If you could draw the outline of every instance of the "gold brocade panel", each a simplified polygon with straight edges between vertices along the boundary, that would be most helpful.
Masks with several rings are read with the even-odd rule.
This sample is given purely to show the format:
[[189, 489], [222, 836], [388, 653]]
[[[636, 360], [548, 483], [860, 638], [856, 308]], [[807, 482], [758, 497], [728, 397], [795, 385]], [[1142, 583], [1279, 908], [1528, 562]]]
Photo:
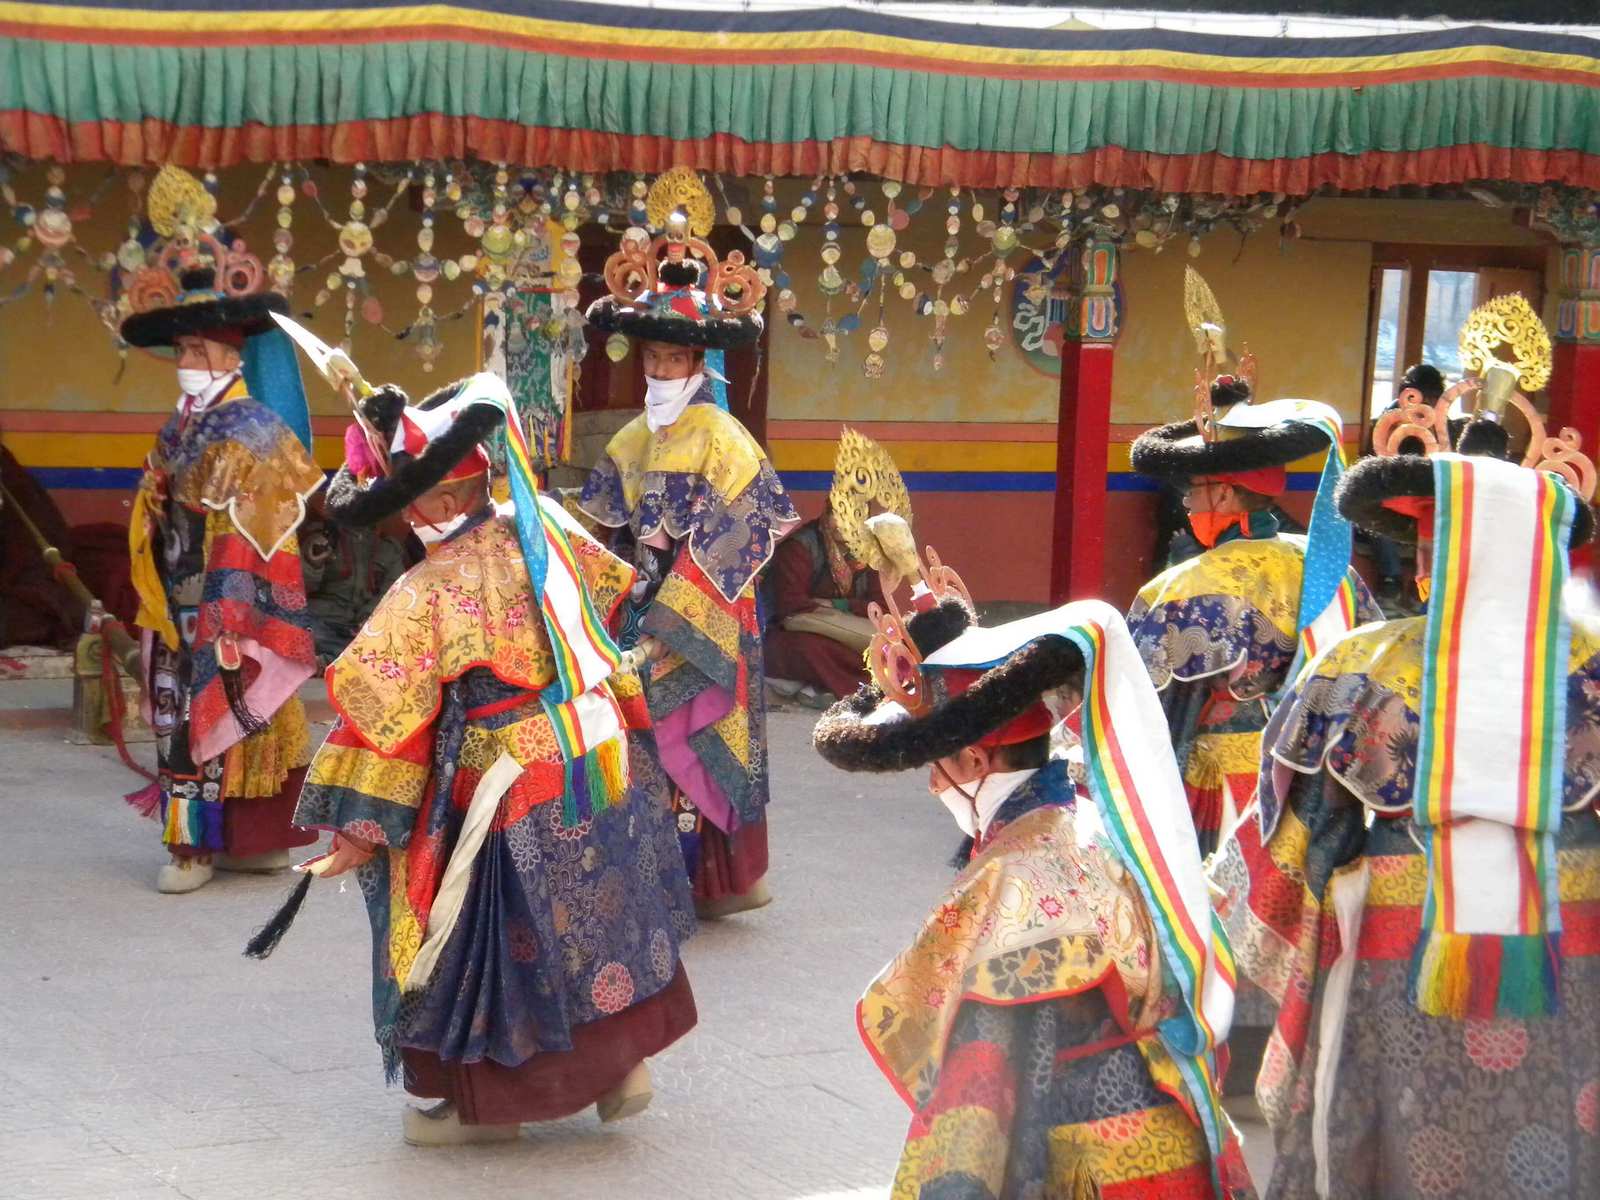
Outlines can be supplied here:
[[226, 798], [248, 798], [274, 796], [282, 788], [291, 771], [307, 765], [310, 760], [309, 727], [304, 707], [298, 696], [291, 696], [274, 714], [266, 730], [236, 742], [225, 754], [223, 792]]
[[[351, 729], [376, 750], [390, 755], [432, 721], [440, 705], [443, 686], [475, 667], [485, 667], [506, 683], [537, 691], [555, 678], [554, 662], [542, 615], [533, 597], [518, 538], [509, 520], [495, 516], [467, 532], [432, 547], [428, 557], [396, 583], [328, 673], [330, 698]], [[603, 619], [633, 580], [630, 566], [581, 534], [571, 535], [579, 569]]]
[[335, 745], [330, 739], [317, 753], [307, 774], [307, 784], [346, 789], [367, 796], [379, 797], [385, 802], [409, 808], [420, 807], [430, 775], [430, 765], [426, 760], [416, 761], [383, 755], [364, 745]]
[[920, 1107], [937, 1076], [949, 1033], [964, 997], [1006, 1002], [1082, 992], [1117, 975], [1139, 1028], [1156, 1019], [1161, 992], [1160, 960], [1149, 919], [1134, 882], [1109, 850], [1092, 838], [1080, 842], [1072, 810], [1053, 806], [1034, 810], [1003, 829], [930, 914], [916, 940], [893, 960], [868, 988], [858, 1006], [858, 1021], [884, 1068]]
[[1209, 596], [1245, 597], [1284, 636], [1292, 639], [1296, 635], [1299, 599], [1303, 569], [1302, 545], [1286, 537], [1259, 539], [1240, 539], [1225, 543], [1162, 572], [1144, 586], [1137, 595], [1136, 608], [1153, 608]]
[[629, 422], [608, 443], [606, 452], [618, 466], [625, 500], [629, 511], [637, 511], [645, 478], [655, 473], [698, 475], [704, 477], [719, 496], [728, 501], [738, 496], [756, 478], [766, 457], [759, 443], [731, 415], [710, 404], [690, 404], [673, 424], [653, 434], [642, 414]]
[[[265, 456], [258, 456], [238, 440], [222, 439], [206, 447], [192, 464], [170, 483], [172, 499], [191, 508], [227, 513], [233, 525], [265, 559], [285, 548], [285, 541], [305, 519], [305, 500], [322, 485], [324, 474], [291, 431], [285, 425], [278, 430], [277, 440]], [[239, 402], [240, 396], [232, 396], [218, 405]]]

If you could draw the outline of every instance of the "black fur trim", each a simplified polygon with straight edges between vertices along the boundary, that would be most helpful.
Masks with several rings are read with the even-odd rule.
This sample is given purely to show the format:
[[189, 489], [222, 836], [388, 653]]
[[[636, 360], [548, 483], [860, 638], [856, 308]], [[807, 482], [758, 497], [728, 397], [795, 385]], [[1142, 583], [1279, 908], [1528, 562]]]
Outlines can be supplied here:
[[373, 393], [360, 402], [363, 416], [388, 442], [398, 426], [400, 415], [410, 402], [406, 392], [396, 384], [384, 384], [374, 389]]
[[813, 746], [832, 765], [848, 771], [891, 772], [917, 768], [973, 745], [1038, 703], [1044, 692], [1068, 685], [1081, 686], [1083, 659], [1077, 647], [1066, 638], [1051, 636], [1038, 639], [986, 673], [966, 691], [951, 699], [935, 702], [935, 707], [923, 716], [870, 725], [865, 719], [883, 698], [876, 689], [865, 687], [825, 712], [813, 731]]
[[953, 640], [974, 623], [974, 613], [960, 599], [947, 599], [934, 609], [918, 613], [907, 620], [907, 632], [920, 654], [926, 658]]
[[[1414, 544], [1418, 539], [1417, 521], [1384, 506], [1383, 501], [1405, 497], [1434, 497], [1434, 473], [1431, 460], [1419, 455], [1399, 455], [1391, 457], [1369, 457], [1352, 466], [1343, 476], [1334, 495], [1340, 514], [1361, 528], [1403, 544]], [[1575, 514], [1569, 545], [1575, 547], [1585, 544], [1594, 533], [1594, 514], [1590, 505], [1581, 503]]]
[[1143, 434], [1132, 444], [1130, 459], [1134, 471], [1147, 476], [1176, 480], [1284, 466], [1328, 448], [1327, 436], [1315, 427], [1303, 422], [1284, 422], [1270, 428], [1212, 442], [1181, 443], [1197, 435], [1194, 420], [1162, 425]]
[[[324, 511], [329, 520], [348, 527], [370, 527], [397, 513], [438, 484], [480, 442], [491, 434], [505, 419], [504, 411], [491, 403], [470, 404], [459, 413], [451, 427], [430, 442], [422, 454], [414, 457], [402, 454], [392, 457], [390, 474], [362, 485], [342, 466], [325, 492]], [[459, 390], [459, 382], [427, 398], [421, 407], [433, 407]]]
[[221, 330], [238, 330], [245, 336], [253, 336], [275, 327], [270, 314], [275, 312], [287, 315], [290, 311], [288, 302], [276, 292], [183, 304], [131, 315], [121, 324], [120, 335], [131, 346], [142, 348], [172, 347], [178, 337], [201, 336]]
[[622, 304], [613, 297], [605, 296], [594, 302], [587, 311], [586, 318], [591, 325], [605, 333], [620, 332], [629, 337], [713, 350], [734, 349], [754, 342], [762, 335], [763, 319], [754, 313], [738, 317], [709, 317], [696, 321], [683, 317], [661, 315], [648, 307], [636, 308]]

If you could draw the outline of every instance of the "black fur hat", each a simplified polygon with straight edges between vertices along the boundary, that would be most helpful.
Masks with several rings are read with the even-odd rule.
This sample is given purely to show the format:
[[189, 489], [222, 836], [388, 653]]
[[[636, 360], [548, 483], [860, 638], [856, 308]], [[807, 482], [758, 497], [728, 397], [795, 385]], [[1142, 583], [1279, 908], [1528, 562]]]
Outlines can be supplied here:
[[186, 295], [196, 294], [196, 299], [171, 306], [133, 314], [123, 321], [120, 331], [122, 339], [131, 346], [148, 349], [172, 347], [178, 338], [234, 330], [247, 338], [274, 328], [270, 313], [276, 312], [288, 315], [289, 303], [277, 293], [263, 292], [241, 297], [207, 296], [215, 287], [215, 271], [210, 268], [194, 268], [181, 273], [179, 282]]
[[[1389, 457], [1369, 457], [1357, 463], [1343, 475], [1334, 498], [1342, 516], [1364, 529], [1406, 545], [1418, 541], [1418, 524], [1414, 518], [1385, 506], [1384, 501], [1405, 498], [1433, 499], [1435, 492], [1434, 467], [1427, 457], [1416, 454], [1402, 454]], [[1457, 448], [1460, 453], [1507, 458], [1506, 432], [1492, 421], [1474, 419], [1463, 430]], [[1570, 540], [1572, 548], [1586, 543], [1594, 531], [1594, 514], [1590, 505], [1581, 503], [1575, 515]]]
[[[958, 694], [951, 695], [940, 670], [924, 670], [924, 683], [932, 689], [932, 708], [918, 717], [888, 709], [882, 690], [868, 684], [824, 713], [813, 732], [813, 745], [828, 762], [847, 771], [893, 772], [919, 767], [977, 743], [1038, 706], [1044, 693], [1064, 686], [1081, 687], [1083, 659], [1076, 646], [1063, 636], [1048, 635], [1033, 638]], [[909, 619], [907, 629], [924, 659], [953, 640], [972, 625], [972, 611], [958, 600], [947, 600], [935, 609]]]
[[705, 294], [692, 290], [682, 290], [675, 292], [666, 292], [629, 304], [611, 296], [602, 297], [589, 306], [585, 317], [591, 325], [605, 333], [619, 332], [631, 338], [663, 342], [707, 350], [730, 350], [752, 343], [761, 337], [764, 324], [760, 314], [750, 313], [740, 316], [719, 315], [715, 310], [690, 316], [683, 308], [701, 309], [706, 303]]
[[[1210, 443], [1199, 437], [1194, 419], [1156, 427], [1139, 436], [1132, 445], [1129, 461], [1136, 472], [1151, 477], [1179, 482], [1201, 477], [1238, 473], [1283, 466], [1328, 449], [1327, 436], [1318, 428], [1302, 421], [1285, 421], [1264, 429], [1225, 433]], [[1221, 413], [1225, 405], [1229, 410], [1249, 398], [1248, 386], [1227, 376], [1213, 383], [1211, 391], [1212, 404]]]
[[[370, 527], [395, 514], [440, 483], [479, 443], [495, 431], [506, 418], [500, 406], [486, 402], [471, 404], [461, 410], [448, 428], [430, 440], [419, 455], [396, 453], [391, 458], [389, 474], [363, 483], [344, 466], [336, 473], [325, 494], [324, 511], [330, 520], [349, 527]], [[387, 442], [392, 436], [408, 403], [405, 393], [396, 385], [384, 385], [363, 401], [363, 413]], [[417, 407], [428, 411], [456, 397], [465, 379], [433, 393]]]

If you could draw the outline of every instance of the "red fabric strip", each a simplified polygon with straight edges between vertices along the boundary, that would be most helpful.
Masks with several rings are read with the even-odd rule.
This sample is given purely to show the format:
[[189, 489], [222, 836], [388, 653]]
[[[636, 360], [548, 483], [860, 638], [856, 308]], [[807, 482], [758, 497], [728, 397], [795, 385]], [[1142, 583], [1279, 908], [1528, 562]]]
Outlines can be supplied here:
[[1184, 193], [1252, 194], [1271, 190], [1303, 195], [1321, 186], [1355, 189], [1458, 183], [1485, 178], [1528, 183], [1560, 182], [1600, 189], [1600, 156], [1575, 150], [1528, 150], [1472, 143], [1421, 151], [1376, 151], [1264, 160], [1234, 158], [1223, 154], [1164, 155], [1107, 147], [1075, 155], [968, 152], [949, 147], [908, 146], [862, 137], [788, 143], [753, 143], [725, 134], [694, 140], [529, 126], [503, 121], [427, 114], [391, 120], [284, 126], [181, 127], [157, 120], [67, 122], [55, 116], [12, 110], [0, 113], [0, 147], [32, 158], [217, 169], [233, 165], [319, 158], [339, 163], [471, 157], [521, 166], [560, 161], [579, 171], [659, 172], [681, 163], [698, 170], [737, 174], [813, 175], [864, 172], [921, 186], [1048, 187], [1128, 186]]

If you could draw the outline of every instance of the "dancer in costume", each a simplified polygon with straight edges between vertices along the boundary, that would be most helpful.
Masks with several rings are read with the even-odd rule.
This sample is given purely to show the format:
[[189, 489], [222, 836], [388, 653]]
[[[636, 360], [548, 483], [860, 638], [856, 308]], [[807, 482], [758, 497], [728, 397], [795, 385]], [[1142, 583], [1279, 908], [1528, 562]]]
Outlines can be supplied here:
[[[1273, 1197], [1348, 1200], [1591, 1196], [1600, 1173], [1600, 630], [1568, 620], [1561, 607], [1569, 547], [1589, 537], [1594, 474], [1572, 436], [1549, 440], [1503, 364], [1463, 345], [1479, 412], [1449, 454], [1448, 402], [1411, 404], [1385, 417], [1374, 438], [1381, 455], [1355, 466], [1338, 489], [1340, 510], [1362, 527], [1431, 552], [1429, 614], [1358, 629], [1309, 662], [1266, 729], [1257, 817], [1243, 821], [1214, 868], [1240, 967], [1282, 1004], [1256, 1092], [1276, 1139]], [[1533, 419], [1529, 459], [1504, 461], [1511, 408]], [[1517, 357], [1530, 390], [1549, 372], [1546, 349]], [[1537, 330], [1538, 317], [1523, 303], [1503, 329]], [[1401, 452], [1413, 437], [1430, 456]]]
[[678, 947], [695, 926], [687, 884], [636, 676], [612, 673], [620, 657], [606, 628], [635, 578], [632, 568], [596, 543], [554, 502], [537, 495], [510, 424], [511, 507], [492, 505], [482, 440], [505, 423], [510, 398], [499, 378], [483, 373], [434, 395], [415, 408], [392, 386], [363, 401], [362, 414], [378, 453], [360, 435], [346, 439], [352, 459], [329, 486], [328, 518], [363, 528], [401, 512], [427, 547], [427, 557], [398, 581], [326, 675], [338, 722], [312, 764], [296, 819], [307, 827], [334, 831], [331, 856], [311, 865], [321, 875], [356, 869], [373, 930], [373, 1016], [386, 1067], [412, 1093], [441, 1103], [404, 1112], [405, 1140], [427, 1146], [512, 1139], [523, 1122], [556, 1119], [596, 1104], [603, 1121], [635, 1114], [652, 1096], [646, 1060], [693, 1028], [697, 1013]]
[[[1220, 834], [1250, 802], [1259, 760], [1260, 733], [1293, 662], [1358, 623], [1382, 617], [1360, 577], [1350, 570], [1351, 529], [1333, 509], [1332, 492], [1342, 468], [1339, 417], [1328, 406], [1302, 400], [1252, 404], [1256, 361], [1246, 351], [1233, 374], [1215, 374], [1227, 354], [1222, 316], [1205, 282], [1190, 268], [1186, 286], [1186, 311], [1206, 364], [1196, 373], [1195, 418], [1151, 429], [1134, 442], [1130, 458], [1135, 471], [1185, 488], [1190, 525], [1207, 552], [1160, 572], [1140, 589], [1127, 617], [1130, 631], [1162, 696], [1203, 856], [1214, 851]], [[1328, 457], [1307, 537], [1283, 536], [1269, 506], [1287, 488], [1287, 464], [1325, 451]]]
[[[891, 1193], [895, 1200], [947, 1195], [1012, 1200], [1035, 1196], [1160, 1198], [1248, 1196], [1248, 1176], [1215, 1087], [1215, 1049], [1228, 1030], [1232, 983], [1226, 941], [1214, 924], [1185, 800], [1158, 699], [1119, 614], [1099, 601], [1082, 602], [994, 628], [978, 627], [961, 583], [930, 554], [908, 619], [875, 611], [876, 636], [868, 656], [875, 684], [829, 710], [815, 728], [815, 747], [832, 764], [853, 772], [930, 768], [929, 787], [976, 842], [973, 858], [926, 920], [919, 934], [869, 986], [858, 1006], [858, 1025], [871, 1055], [914, 1114]], [[1050, 730], [1082, 702], [1087, 789], [1073, 785], [1067, 760], [1049, 758]]]
[[288, 849], [314, 840], [289, 823], [309, 754], [309, 728], [296, 691], [317, 666], [295, 536], [310, 497], [324, 480], [310, 453], [310, 420], [293, 348], [269, 317], [288, 308], [282, 297], [260, 290], [266, 274], [240, 241], [224, 246], [212, 215], [215, 202], [194, 178], [166, 167], [149, 190], [149, 218], [167, 240], [153, 265], [136, 272], [127, 289], [135, 310], [120, 327], [126, 343], [175, 359], [181, 396], [146, 462], [128, 529], [132, 579], [141, 599], [137, 623], [143, 628], [145, 716], [157, 738], [158, 781], [129, 800], [161, 821], [170, 860], [157, 874], [158, 891], [188, 893], [210, 882], [215, 868], [267, 872], [288, 867]]
[[755, 310], [765, 286], [735, 251], [722, 263], [701, 237], [709, 228], [709, 197], [692, 227], [684, 213], [663, 207], [678, 196], [659, 180], [650, 197], [651, 222], [667, 231], [651, 241], [640, 231], [630, 231], [604, 271], [612, 293], [589, 308], [589, 323], [615, 337], [637, 341], [646, 379], [645, 411], [614, 435], [583, 489], [581, 507], [597, 523], [614, 531], [610, 548], [636, 565], [640, 577], [625, 605], [623, 645], [640, 644], [652, 655], [645, 689], [662, 765], [670, 778], [698, 913], [711, 919], [766, 905], [768, 771], [761, 638], [754, 579], [798, 515], [759, 444], [718, 401], [720, 352], [755, 341], [763, 325]]
[[772, 603], [765, 643], [768, 679], [792, 680], [840, 699], [850, 694], [868, 678], [862, 660], [874, 632], [866, 613], [870, 603], [884, 603], [878, 572], [889, 567], [865, 527], [872, 516], [888, 511], [910, 523], [911, 509], [908, 492], [892, 460], [874, 441], [847, 427], [840, 437], [828, 506], [819, 517], [801, 526], [781, 542], [769, 571]]

